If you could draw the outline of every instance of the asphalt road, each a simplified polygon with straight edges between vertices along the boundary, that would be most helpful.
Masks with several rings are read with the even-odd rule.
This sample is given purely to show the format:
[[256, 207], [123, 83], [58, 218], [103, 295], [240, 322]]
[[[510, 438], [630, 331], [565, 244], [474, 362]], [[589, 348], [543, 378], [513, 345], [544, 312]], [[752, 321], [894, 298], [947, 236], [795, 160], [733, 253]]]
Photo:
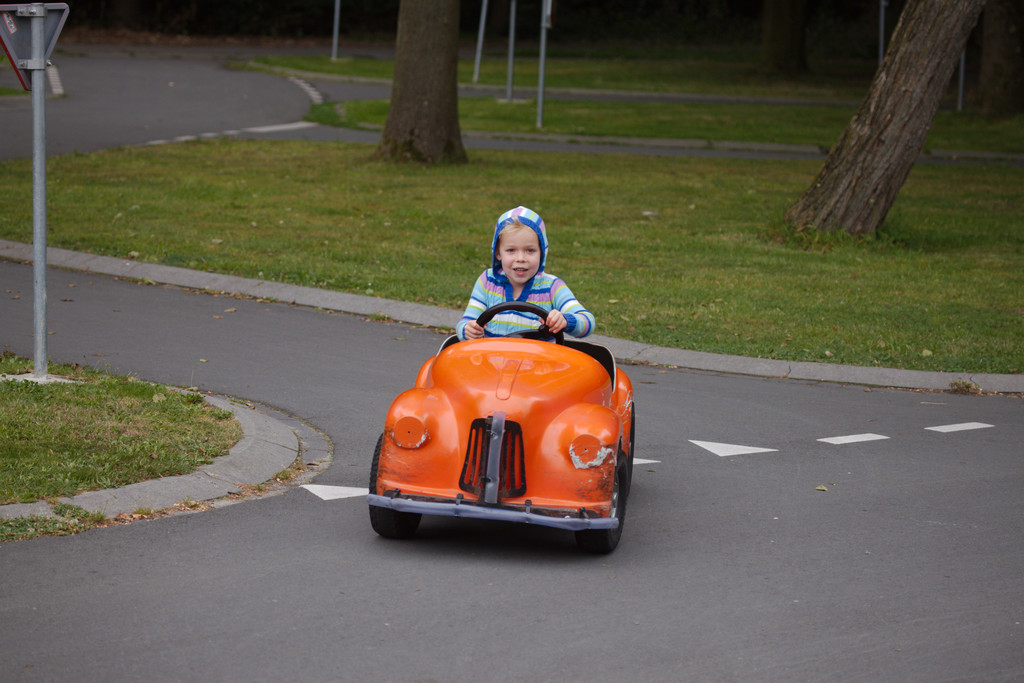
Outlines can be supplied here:
[[[389, 542], [372, 533], [362, 497], [325, 501], [300, 487], [263, 499], [76, 535], [0, 545], [0, 653], [4, 680], [347, 681], [511, 680], [792, 681], [1014, 681], [1024, 678], [1024, 523], [1024, 412], [1019, 398], [915, 392], [630, 365], [638, 413], [638, 465], [622, 544], [610, 557], [585, 556], [562, 531], [453, 520], [427, 520], [416, 540]], [[49, 356], [256, 401], [307, 421], [334, 443], [334, 460], [316, 484], [363, 487], [386, 407], [442, 339], [431, 330], [280, 303], [227, 298], [58, 269], [50, 269]], [[268, 84], [251, 90], [244, 121], [193, 120], [185, 113], [138, 133], [157, 137], [294, 122], [290, 113], [257, 115], [265, 106], [304, 109], [309, 103], [293, 83], [258, 74], [229, 72], [243, 89], [250, 75]], [[0, 260], [0, 348], [32, 354], [32, 268]], [[202, 81], [223, 78], [217, 65], [198, 59], [175, 64], [205, 97], [196, 118], [228, 109]], [[128, 125], [123, 143], [142, 142]]]

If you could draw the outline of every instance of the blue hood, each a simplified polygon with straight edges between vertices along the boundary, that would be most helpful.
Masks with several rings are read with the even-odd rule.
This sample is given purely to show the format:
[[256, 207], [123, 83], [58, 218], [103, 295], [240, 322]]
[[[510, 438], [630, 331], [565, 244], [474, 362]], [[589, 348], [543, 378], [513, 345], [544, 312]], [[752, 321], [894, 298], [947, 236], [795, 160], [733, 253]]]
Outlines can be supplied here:
[[529, 227], [537, 234], [541, 251], [541, 257], [538, 272], [544, 272], [548, 250], [548, 243], [544, 221], [537, 213], [523, 206], [520, 206], [505, 213], [497, 220], [491, 246], [492, 262], [492, 271], [498, 274], [501, 270], [501, 264], [496, 255], [500, 231], [507, 225], [517, 221]]

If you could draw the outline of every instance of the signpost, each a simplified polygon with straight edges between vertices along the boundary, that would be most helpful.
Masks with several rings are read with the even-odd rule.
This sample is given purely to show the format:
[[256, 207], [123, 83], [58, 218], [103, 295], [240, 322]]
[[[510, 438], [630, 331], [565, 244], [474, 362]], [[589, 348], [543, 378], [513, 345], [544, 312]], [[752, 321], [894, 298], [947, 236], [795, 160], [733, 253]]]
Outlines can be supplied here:
[[[544, 91], [546, 59], [547, 33], [554, 25], [552, 20], [554, 0], [543, 0], [541, 12], [540, 56], [538, 80], [537, 115], [536, 124], [538, 129], [543, 127]], [[516, 0], [510, 0], [507, 79], [506, 90], [506, 101], [511, 103], [513, 99], [515, 26], [516, 14]], [[483, 0], [481, 8], [474, 65], [473, 83], [478, 82], [488, 4], [488, 0]]]
[[23, 87], [32, 92], [33, 112], [33, 248], [34, 298], [34, 375], [40, 378], [46, 376], [48, 371], [46, 343], [46, 209], [45, 74], [48, 61], [67, 16], [69, 6], [65, 3], [0, 4], [0, 41]]
[[543, 128], [544, 93], [546, 60], [547, 35], [548, 29], [552, 28], [553, 0], [543, 0], [541, 18], [541, 30], [540, 53], [538, 84], [537, 109], [536, 127], [539, 129]]

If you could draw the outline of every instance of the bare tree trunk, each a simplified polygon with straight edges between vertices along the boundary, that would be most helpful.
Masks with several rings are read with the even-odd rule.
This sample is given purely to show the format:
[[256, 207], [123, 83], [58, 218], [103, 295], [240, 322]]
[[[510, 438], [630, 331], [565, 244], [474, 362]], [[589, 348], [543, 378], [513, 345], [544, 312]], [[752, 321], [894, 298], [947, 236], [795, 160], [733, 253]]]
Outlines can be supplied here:
[[796, 227], [813, 227], [823, 231], [844, 230], [852, 234], [872, 234], [884, 220], [922, 149], [931, 124], [971, 30], [977, 22], [985, 0], [909, 0], [903, 11], [884, 60], [876, 75], [866, 98], [830, 153], [820, 173], [811, 185], [786, 212], [785, 220]]
[[1024, 0], [988, 0], [983, 15], [982, 59], [980, 81], [983, 114], [987, 116], [1003, 116], [1024, 112]]
[[399, 13], [393, 85], [389, 110], [378, 151], [380, 157], [391, 160], [430, 163], [447, 162], [464, 163], [466, 159], [458, 118], [457, 67], [459, 0], [402, 0]]
[[763, 58], [768, 65], [780, 71], [792, 73], [806, 71], [808, 67], [806, 49], [806, 33], [808, 6], [808, 0], [764, 0], [762, 7], [762, 46]]

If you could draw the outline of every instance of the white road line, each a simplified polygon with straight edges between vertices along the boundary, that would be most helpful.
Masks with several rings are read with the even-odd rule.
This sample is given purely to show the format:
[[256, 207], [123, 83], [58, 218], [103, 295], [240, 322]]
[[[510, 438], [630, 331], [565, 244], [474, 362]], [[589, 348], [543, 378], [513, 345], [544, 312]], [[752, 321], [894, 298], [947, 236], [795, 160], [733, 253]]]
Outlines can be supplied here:
[[46, 73], [54, 96], [63, 96], [65, 93], [61, 78], [58, 70], [56, 66], [51, 65], [46, 68]]
[[313, 104], [321, 104], [325, 101], [323, 95], [310, 83], [302, 79], [295, 77], [288, 77], [288, 80], [295, 84], [307, 94]]
[[840, 445], [854, 443], [889, 439], [890, 437], [882, 435], [870, 433], [859, 434], [833, 437], [818, 439], [818, 441], [836, 445]]
[[243, 132], [258, 133], [271, 133], [305, 129], [317, 126], [318, 124], [311, 122], [300, 121], [291, 123], [254, 127], [243, 129]]
[[641, 465], [658, 464], [662, 461], [643, 459], [633, 457], [633, 465]]
[[690, 442], [721, 457], [750, 454], [773, 452], [777, 452], [777, 449], [763, 448], [721, 443], [690, 440]]
[[994, 425], [977, 422], [969, 422], [965, 423], [962, 423], [936, 426], [924, 428], [927, 430], [943, 433], [945, 433], [981, 429], [994, 427]]
[[331, 500], [356, 497], [365, 496], [368, 492], [368, 488], [364, 487], [352, 487], [317, 485], [311, 484], [309, 485], [303, 485], [302, 488], [306, 489], [323, 500]]
[[242, 133], [255, 133], [259, 134], [281, 132], [306, 129], [315, 127], [319, 124], [303, 121], [288, 123], [254, 127], [239, 130], [234, 129], [217, 132], [202, 133], [198, 135], [183, 135], [170, 140], [166, 139], [156, 139], [143, 144], [147, 146], [153, 146], [192, 141], [199, 139], [210, 139], [224, 137], [236, 136]]

